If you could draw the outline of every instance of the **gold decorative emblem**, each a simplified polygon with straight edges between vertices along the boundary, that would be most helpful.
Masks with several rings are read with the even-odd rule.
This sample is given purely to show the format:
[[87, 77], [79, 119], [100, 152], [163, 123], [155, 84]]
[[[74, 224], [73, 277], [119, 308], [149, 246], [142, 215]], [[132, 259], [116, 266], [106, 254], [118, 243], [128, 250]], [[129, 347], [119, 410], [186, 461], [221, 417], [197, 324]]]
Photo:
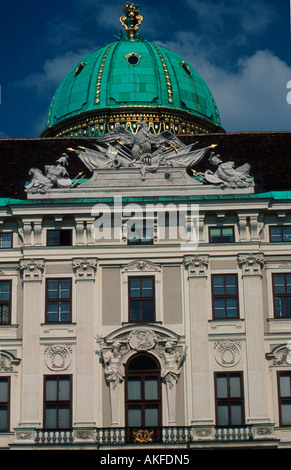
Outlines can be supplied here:
[[153, 437], [154, 431], [144, 430], [140, 430], [136, 431], [133, 431], [134, 441], [135, 442], [142, 443], [146, 443], [153, 442]]
[[143, 16], [139, 15], [138, 5], [129, 4], [129, 2], [128, 1], [124, 9], [124, 11], [125, 15], [119, 18], [121, 23], [125, 28], [128, 34], [129, 40], [134, 40], [139, 27], [139, 26], [143, 20]]

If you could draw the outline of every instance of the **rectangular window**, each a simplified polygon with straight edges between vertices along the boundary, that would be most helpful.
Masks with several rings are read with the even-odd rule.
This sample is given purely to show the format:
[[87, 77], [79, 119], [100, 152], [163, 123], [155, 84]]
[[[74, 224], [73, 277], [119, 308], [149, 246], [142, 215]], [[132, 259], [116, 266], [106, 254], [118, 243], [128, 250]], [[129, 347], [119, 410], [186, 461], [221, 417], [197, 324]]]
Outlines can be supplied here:
[[72, 383], [71, 376], [67, 376], [44, 376], [44, 427], [47, 429], [67, 429], [71, 428], [72, 393]]
[[212, 243], [230, 243], [235, 241], [234, 238], [234, 227], [230, 226], [231, 227], [210, 227], [209, 230], [209, 242]]
[[244, 425], [244, 407], [243, 390], [242, 377], [241, 373], [215, 373], [216, 413], [216, 425], [222, 427], [231, 427]]
[[140, 245], [153, 244], [153, 224], [151, 221], [145, 222], [147, 221], [142, 221], [144, 222], [135, 223], [131, 226], [133, 227], [128, 227], [127, 235], [128, 239], [128, 244], [133, 245]]
[[280, 426], [291, 426], [291, 372], [278, 372], [278, 387], [279, 409], [279, 420]]
[[46, 323], [66, 323], [71, 322], [71, 279], [47, 279], [46, 284]]
[[0, 234], [0, 248], [4, 249], [7, 248], [12, 248], [12, 232], [3, 232], [1, 233]]
[[47, 233], [47, 246], [71, 246], [72, 244], [72, 229], [62, 229], [60, 230], [48, 230]]
[[10, 378], [0, 377], [0, 432], [9, 432], [10, 428]]
[[275, 318], [284, 318], [291, 317], [291, 274], [285, 273], [279, 274], [273, 274], [272, 278], [273, 280], [273, 287], [274, 309], [274, 314]]
[[287, 225], [285, 226], [270, 226], [270, 241], [273, 242], [290, 242], [291, 240], [291, 225]]
[[3, 281], [1, 279], [0, 284], [0, 325], [10, 324], [11, 322], [11, 280]]
[[238, 289], [237, 274], [230, 274], [224, 275], [212, 275], [212, 288], [213, 310], [213, 319], [239, 318], [238, 297]]
[[155, 321], [155, 299], [154, 278], [152, 275], [147, 277], [130, 277], [128, 281], [129, 283], [129, 321], [135, 322], [142, 321]]

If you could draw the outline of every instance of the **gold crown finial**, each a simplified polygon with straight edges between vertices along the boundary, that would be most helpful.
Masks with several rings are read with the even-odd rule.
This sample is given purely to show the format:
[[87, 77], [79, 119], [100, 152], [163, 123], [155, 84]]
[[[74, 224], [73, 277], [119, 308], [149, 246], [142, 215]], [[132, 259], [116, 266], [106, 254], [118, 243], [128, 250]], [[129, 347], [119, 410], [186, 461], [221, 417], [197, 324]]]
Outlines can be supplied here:
[[143, 16], [139, 15], [138, 5], [129, 4], [129, 2], [128, 1], [124, 8], [124, 11], [125, 15], [119, 18], [121, 23], [125, 28], [127, 32], [129, 40], [134, 40], [139, 27], [139, 26], [143, 20]]

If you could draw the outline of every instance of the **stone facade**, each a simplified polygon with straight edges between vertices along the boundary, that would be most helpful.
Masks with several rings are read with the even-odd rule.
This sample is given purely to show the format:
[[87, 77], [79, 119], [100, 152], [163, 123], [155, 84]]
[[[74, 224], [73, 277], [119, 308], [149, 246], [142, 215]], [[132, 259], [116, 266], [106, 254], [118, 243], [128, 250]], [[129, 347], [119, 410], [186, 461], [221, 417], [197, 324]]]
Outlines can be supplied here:
[[[70, 204], [61, 200], [48, 203], [30, 201], [1, 208], [2, 233], [12, 233], [12, 247], [0, 249], [0, 281], [11, 281], [10, 321], [0, 325], [0, 380], [9, 379], [9, 429], [0, 433], [1, 448], [29, 448], [70, 446], [83, 448], [138, 444], [142, 447], [152, 445], [151, 428], [137, 430], [129, 439], [127, 433], [126, 398], [127, 368], [131, 359], [140, 353], [152, 357], [158, 364], [161, 388], [160, 405], [160, 441], [167, 443], [174, 439], [179, 449], [187, 446], [209, 448], [240, 445], [291, 446], [291, 432], [284, 422], [278, 388], [279, 374], [291, 374], [289, 358], [290, 319], [274, 314], [273, 274], [291, 274], [291, 259], [290, 242], [270, 242], [270, 226], [288, 226], [291, 222], [288, 200], [277, 200], [255, 195], [250, 198], [236, 197], [205, 198], [199, 202], [199, 243], [192, 249], [162, 234], [158, 225], [150, 244], [128, 244], [121, 226], [119, 238], [94, 240], [91, 229], [96, 219], [93, 211], [94, 201], [70, 200]], [[69, 377], [71, 381], [70, 411], [71, 429], [46, 429], [44, 416], [45, 396], [45, 377]], [[242, 399], [244, 414], [242, 424], [229, 427], [217, 425], [216, 374], [230, 375], [238, 373], [242, 379]], [[149, 321], [132, 321], [129, 317], [129, 282], [131, 278], [152, 278], [154, 283], [155, 317]], [[238, 315], [215, 318], [212, 275], [235, 275], [237, 280]], [[50, 321], [47, 316], [47, 282], [51, 280], [70, 279], [70, 318], [65, 321]], [[48, 246], [47, 231], [52, 230], [72, 230], [71, 246]], [[210, 227], [233, 227], [233, 242], [211, 242]], [[136, 198], [135, 202], [145, 208], [141, 199]]]

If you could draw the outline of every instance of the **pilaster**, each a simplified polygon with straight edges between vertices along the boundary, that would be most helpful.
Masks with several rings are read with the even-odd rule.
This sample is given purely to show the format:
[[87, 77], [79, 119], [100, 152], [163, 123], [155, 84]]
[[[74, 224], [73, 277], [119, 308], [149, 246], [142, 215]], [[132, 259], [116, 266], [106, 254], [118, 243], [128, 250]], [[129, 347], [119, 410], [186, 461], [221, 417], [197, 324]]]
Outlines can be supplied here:
[[93, 380], [94, 374], [94, 361], [95, 357], [94, 352], [94, 318], [96, 314], [95, 307], [95, 277], [97, 269], [98, 259], [73, 259], [72, 264], [75, 277], [76, 291], [76, 356], [75, 401], [75, 410], [74, 412], [75, 420], [73, 424], [78, 427], [94, 425], [94, 405], [96, 398], [94, 395], [94, 384]]
[[266, 396], [266, 389], [264, 338], [263, 298], [262, 285], [262, 272], [264, 265], [264, 256], [261, 252], [256, 254], [238, 254], [238, 264], [242, 271], [244, 308], [246, 331], [246, 349], [247, 371], [248, 376], [245, 384], [248, 394], [248, 420], [247, 424], [254, 424], [269, 421]]
[[208, 327], [207, 302], [207, 272], [209, 263], [209, 259], [207, 255], [199, 255], [195, 256], [185, 256], [184, 261], [184, 266], [186, 270], [189, 298], [188, 324], [190, 329], [189, 334], [189, 339], [191, 354], [191, 378], [192, 400], [192, 410], [191, 425], [208, 426], [214, 423], [211, 415], [211, 408], [212, 398], [210, 394], [211, 387], [210, 382], [209, 357]]
[[41, 413], [39, 408], [40, 398], [40, 342], [40, 325], [44, 315], [42, 299], [43, 294], [42, 289], [42, 282], [45, 265], [44, 259], [26, 259], [20, 261], [19, 266], [20, 275], [22, 276], [23, 286], [23, 321], [22, 344], [22, 370], [21, 407], [21, 419], [20, 426], [25, 428], [36, 427], [41, 424]]

